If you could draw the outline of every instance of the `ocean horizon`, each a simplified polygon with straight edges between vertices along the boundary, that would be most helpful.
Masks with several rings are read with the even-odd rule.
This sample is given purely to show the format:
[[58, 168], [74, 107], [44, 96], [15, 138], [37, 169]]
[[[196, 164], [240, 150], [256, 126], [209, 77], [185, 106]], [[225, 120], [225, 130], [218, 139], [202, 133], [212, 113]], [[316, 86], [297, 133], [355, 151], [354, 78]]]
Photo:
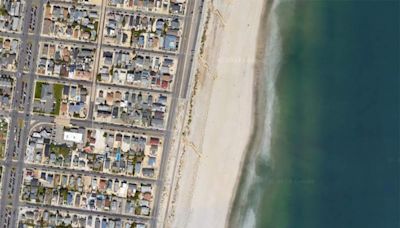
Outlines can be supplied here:
[[267, 1], [266, 10], [260, 30], [260, 41], [265, 43], [258, 45], [265, 51], [256, 66], [256, 82], [255, 124], [229, 221], [229, 227], [291, 228], [350, 227], [392, 228], [400, 226], [400, 187], [399, 128], [400, 124], [399, 63], [400, 59], [399, 34], [400, 3], [396, 1]]

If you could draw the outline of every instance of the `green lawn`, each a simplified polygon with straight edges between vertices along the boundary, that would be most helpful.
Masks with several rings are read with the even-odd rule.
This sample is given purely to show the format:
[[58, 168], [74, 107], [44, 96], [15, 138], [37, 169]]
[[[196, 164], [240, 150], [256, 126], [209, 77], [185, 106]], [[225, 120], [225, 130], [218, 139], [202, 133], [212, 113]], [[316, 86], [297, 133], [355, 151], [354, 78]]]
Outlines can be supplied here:
[[0, 14], [1, 16], [5, 16], [9, 15], [9, 14], [5, 7], [4, 6], [3, 4], [0, 8]]
[[7, 138], [8, 130], [8, 124], [5, 120], [1, 119], [0, 122], [0, 158], [3, 158], [4, 156], [5, 150], [5, 146]]
[[69, 155], [70, 149], [70, 148], [66, 146], [68, 145], [62, 144], [63, 145], [50, 144], [50, 150], [54, 152], [57, 156], [60, 155], [62, 155], [64, 159]]
[[36, 98], [40, 99], [41, 97], [42, 86], [43, 82], [38, 82], [40, 81], [36, 82], [35, 89], [35, 98]]
[[131, 31], [132, 36], [137, 37], [138, 37], [143, 33], [147, 31], [143, 29], [135, 31], [137, 30], [133, 29]]
[[0, 158], [3, 158], [4, 157], [5, 147], [5, 143], [0, 143]]
[[95, 21], [97, 22], [94, 23], [95, 31], [98, 32], [98, 26], [99, 22]]
[[54, 115], [59, 115], [61, 103], [61, 102], [63, 87], [65, 87], [61, 84], [54, 84], [53, 87], [54, 94], [54, 98], [56, 103], [54, 113]]
[[66, 188], [62, 188], [61, 190], [60, 188], [60, 195], [63, 199], [64, 200], [66, 201], [67, 199], [68, 190]]

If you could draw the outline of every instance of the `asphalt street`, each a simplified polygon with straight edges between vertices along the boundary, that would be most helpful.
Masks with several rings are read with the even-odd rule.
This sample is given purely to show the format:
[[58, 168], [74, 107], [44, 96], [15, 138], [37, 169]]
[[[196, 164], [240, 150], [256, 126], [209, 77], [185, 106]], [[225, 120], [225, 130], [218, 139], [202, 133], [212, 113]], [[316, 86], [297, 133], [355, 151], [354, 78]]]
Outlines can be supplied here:
[[[160, 167], [159, 180], [160, 184], [158, 185], [154, 203], [153, 214], [154, 219], [151, 222], [151, 227], [157, 227], [159, 223], [163, 226], [165, 225], [164, 221], [158, 221], [160, 211], [159, 210], [160, 202], [162, 195], [162, 190], [166, 180], [165, 174], [168, 155], [171, 151], [171, 136], [172, 130], [175, 124], [178, 101], [184, 97], [186, 105], [189, 101], [186, 95], [192, 75], [191, 70], [194, 56], [193, 54], [196, 46], [199, 30], [203, 4], [204, 0], [192, 0], [194, 1], [189, 1], [186, 9], [186, 13], [182, 38], [180, 50], [176, 80], [174, 87], [173, 95], [174, 99], [172, 99], [165, 138], [165, 142], [164, 146], [162, 159]], [[169, 206], [169, 200], [166, 208], [165, 215], [167, 213]], [[170, 198], [172, 189], [172, 185], [168, 194]], [[183, 90], [185, 94], [181, 94]], [[192, 31], [193, 28], [195, 32]]]
[[[13, 192], [16, 192], [12, 196], [12, 206], [10, 220], [9, 219], [10, 227], [16, 227], [16, 224], [18, 216], [19, 198], [19, 194], [23, 178], [22, 176], [24, 165], [24, 160], [25, 152], [27, 145], [26, 140], [29, 136], [31, 116], [32, 96], [34, 88], [33, 84], [35, 79], [36, 62], [37, 60], [39, 43], [42, 24], [43, 10], [43, 5], [45, 4], [45, 0], [37, 0], [32, 2], [32, 6], [36, 13], [36, 17], [35, 21], [40, 23], [36, 23], [34, 27], [35, 28], [34, 33], [33, 39], [29, 39], [26, 41], [30, 42], [32, 48], [30, 49], [31, 53], [30, 57], [29, 72], [28, 79], [25, 75], [22, 79], [27, 81], [26, 86], [20, 91], [24, 91], [26, 89], [25, 93], [27, 97], [24, 100], [24, 106], [23, 110], [24, 116], [22, 130], [22, 134], [19, 135], [20, 137], [17, 143], [17, 161], [15, 183], [13, 187]], [[21, 40], [24, 42], [27, 37], [21, 37]], [[28, 24], [28, 27], [30, 21], [26, 20]], [[26, 21], [23, 26], [26, 26]]]
[[[31, 17], [32, 16], [31, 12], [33, 7], [33, 1], [27, 1], [25, 7], [25, 14], [22, 32], [19, 37], [21, 41], [18, 63], [16, 74], [16, 85], [13, 93], [12, 108], [10, 116], [9, 135], [8, 135], [6, 155], [2, 184], [2, 198], [0, 208], [0, 224], [4, 227], [15, 227], [15, 221], [12, 220], [15, 216], [14, 205], [14, 197], [16, 190], [15, 188], [17, 184], [16, 179], [16, 168], [11, 166], [11, 162], [20, 149], [20, 136], [21, 129], [19, 129], [21, 118], [18, 118], [18, 111], [21, 101], [23, 86], [23, 77], [19, 75], [23, 74], [27, 51], [28, 43], [28, 35]], [[25, 128], [29, 128], [29, 124], [25, 124]]]

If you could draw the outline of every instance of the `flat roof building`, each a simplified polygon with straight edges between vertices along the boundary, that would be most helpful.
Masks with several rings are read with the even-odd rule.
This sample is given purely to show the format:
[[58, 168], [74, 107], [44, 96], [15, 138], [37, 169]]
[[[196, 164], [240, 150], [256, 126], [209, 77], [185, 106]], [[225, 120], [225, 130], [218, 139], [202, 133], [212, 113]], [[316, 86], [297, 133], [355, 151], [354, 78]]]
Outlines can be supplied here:
[[69, 141], [77, 143], [82, 143], [83, 141], [83, 135], [82, 133], [70, 132], [64, 132], [64, 139], [65, 141]]

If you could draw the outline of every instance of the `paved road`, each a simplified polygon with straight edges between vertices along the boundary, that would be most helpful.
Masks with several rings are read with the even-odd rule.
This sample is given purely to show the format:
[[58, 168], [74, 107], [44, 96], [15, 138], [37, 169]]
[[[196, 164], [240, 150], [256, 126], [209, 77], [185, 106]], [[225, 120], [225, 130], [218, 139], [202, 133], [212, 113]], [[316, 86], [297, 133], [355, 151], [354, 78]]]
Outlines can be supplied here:
[[[74, 1], [76, 2], [72, 4], [80, 6], [82, 6], [86, 8], [86, 7], [90, 7], [92, 10], [92, 8], [97, 6], [99, 5], [91, 4], [88, 2], [78, 1]], [[64, 4], [68, 3], [64, 0], [50, 0], [48, 1], [54, 4]], [[73, 0], [71, 0], [69, 3], [74, 2]]]
[[132, 14], [132, 13], [135, 14], [139, 15], [144, 14], [149, 15], [155, 17], [172, 18], [182, 18], [185, 16], [177, 14], [172, 15], [163, 13], [159, 13], [152, 11], [143, 11], [139, 9], [129, 9], [110, 6], [109, 6], [106, 8], [110, 9], [107, 11], [112, 11], [114, 10], [121, 11], [125, 13]]
[[[30, 125], [31, 117], [31, 112], [32, 98], [34, 86], [33, 86], [35, 78], [36, 64], [35, 64], [37, 60], [39, 43], [42, 24], [43, 10], [43, 5], [45, 4], [45, 0], [37, 0], [33, 2], [33, 6], [37, 8], [36, 13], [36, 19], [35, 32], [33, 40], [28, 41], [32, 44], [31, 54], [31, 58], [29, 68], [29, 78], [24, 77], [23, 79], [27, 81], [26, 84], [26, 96], [24, 99], [24, 125], [22, 129], [22, 134], [20, 134], [20, 138], [18, 143], [18, 162], [16, 168], [16, 178], [14, 188], [14, 194], [12, 198], [12, 208], [10, 222], [10, 227], [16, 227], [16, 223], [18, 218], [19, 196], [21, 186], [23, 177], [24, 160], [25, 152], [27, 145], [26, 140], [29, 136]], [[26, 37], [21, 37], [22, 41], [28, 38]]]
[[85, 175], [94, 177], [111, 179], [115, 179], [129, 181], [139, 182], [145, 184], [153, 184], [157, 183], [157, 180], [148, 178], [130, 176], [118, 174], [111, 174], [93, 171], [83, 170], [61, 167], [45, 165], [31, 164], [25, 164], [26, 169], [27, 168], [44, 170], [45, 171], [59, 172], [69, 174], [81, 175]]
[[[72, 40], [65, 39], [60, 37], [50, 37], [42, 36], [40, 39], [41, 42], [59, 43], [63, 44], [69, 44], [81, 46], [90, 47], [95, 48], [97, 44], [90, 41]], [[21, 33], [12, 33], [0, 31], [0, 36], [2, 36], [14, 38], [21, 38]], [[26, 36], [24, 37], [31, 38], [35, 36], [35, 35], [30, 34], [26, 34]]]
[[[160, 176], [161, 185], [157, 186], [157, 191], [155, 197], [153, 213], [155, 219], [151, 223], [151, 227], [157, 227], [158, 222], [164, 226], [164, 221], [156, 221], [159, 217], [159, 206], [162, 195], [162, 186], [165, 179], [166, 160], [171, 149], [171, 133], [175, 123], [177, 107], [177, 103], [180, 97], [186, 98], [187, 88], [189, 84], [193, 59], [193, 51], [196, 45], [199, 30], [203, 0], [194, 0], [188, 2], [186, 9], [187, 10], [184, 24], [184, 27], [180, 49], [177, 73], [177, 80], [175, 85], [173, 94], [175, 98], [172, 101], [168, 122], [166, 136], [165, 135], [164, 153], [162, 158], [159, 177]], [[169, 205], [167, 205], [167, 209], [165, 212], [164, 218], [167, 213]], [[182, 85], [184, 86], [184, 96], [182, 93]], [[169, 196], [171, 195], [172, 185], [169, 191]], [[188, 100], [185, 101], [187, 104]]]
[[[112, 179], [115, 179], [128, 181], [139, 182], [145, 184], [157, 184], [158, 180], [150, 178], [138, 177], [129, 176], [125, 175], [117, 174], [112, 174], [104, 173], [96, 171], [92, 171], [76, 169], [71, 168], [48, 165], [35, 164], [29, 163], [25, 163], [23, 168], [32, 169], [39, 169], [44, 171], [48, 171], [69, 174], [81, 175], [85, 175], [93, 177]], [[11, 161], [10, 164], [15, 165], [19, 162], [16, 161]], [[4, 165], [6, 161], [0, 161], [0, 165]]]
[[106, 11], [106, 1], [108, 0], [102, 0], [102, 5], [100, 15], [100, 20], [98, 28], [99, 28], [96, 53], [94, 67], [94, 72], [92, 80], [91, 95], [89, 107], [88, 119], [93, 121], [93, 116], [95, 104], [96, 93], [96, 89], [97, 75], [99, 71], [99, 64], [101, 55], [101, 51], [103, 36], [104, 26]]
[[[141, 134], [161, 137], [163, 136], [165, 131], [164, 130], [150, 129], [143, 128], [127, 125], [116, 124], [107, 122], [100, 122], [88, 120], [80, 119], [72, 119], [71, 118], [70, 123], [77, 126], [87, 128], [93, 128], [104, 129], [112, 131], [118, 131], [129, 132], [135, 134]], [[54, 123], [55, 121], [55, 117], [51, 116], [41, 115], [34, 114], [36, 115], [32, 115], [32, 120], [36, 122], [37, 123]]]
[[127, 85], [115, 84], [111, 83], [99, 82], [96, 84], [106, 87], [120, 88], [125, 89], [133, 89], [136, 91], [140, 91], [156, 93], [161, 93], [166, 94], [168, 95], [172, 93], [171, 91], [163, 90], [157, 88], [153, 89], [143, 88], [135, 86]]
[[106, 44], [103, 44], [103, 48], [105, 48], [119, 50], [133, 51], [138, 52], [147, 53], [159, 55], [166, 56], [174, 56], [178, 55], [177, 53], [169, 51], [164, 51], [152, 50], [141, 48], [126, 47], [114, 45], [108, 44], [104, 43]]
[[87, 215], [93, 215], [95, 214], [99, 216], [103, 216], [107, 217], [116, 218], [133, 219], [139, 222], [145, 223], [152, 218], [149, 217], [123, 214], [120, 213], [96, 211], [87, 209], [76, 208], [61, 206], [57, 206], [44, 204], [40, 204], [27, 202], [21, 202], [21, 206], [25, 206], [39, 208], [54, 210], [60, 210], [72, 212]]
[[[12, 108], [10, 116], [11, 119], [9, 127], [9, 132], [7, 145], [5, 169], [2, 182], [2, 198], [0, 208], [0, 223], [2, 227], [15, 227], [15, 223], [14, 219], [15, 215], [14, 210], [7, 207], [10, 205], [9, 199], [12, 198], [11, 207], [14, 203], [14, 199], [13, 195], [19, 195], [14, 186], [16, 178], [15, 175], [15, 168], [10, 165], [15, 152], [19, 151], [20, 131], [18, 125], [21, 120], [18, 116], [18, 111], [21, 101], [23, 86], [23, 77], [16, 77], [16, 85], [13, 93]], [[26, 1], [25, 10], [25, 16], [22, 29], [22, 32], [19, 37], [21, 41], [19, 57], [18, 58], [18, 64], [16, 74], [17, 76], [23, 73], [26, 56], [26, 52], [28, 45], [27, 40], [31, 17], [32, 1]]]
[[85, 80], [76, 79], [66, 78], [62, 78], [53, 76], [49, 76], [37, 74], [36, 77], [39, 79], [37, 80], [42, 80], [51, 83], [68, 84], [73, 84], [89, 86], [91, 85], [91, 81]]
[[[197, 5], [196, 3], [193, 9], [193, 13], [192, 17], [195, 19], [192, 22], [192, 29], [189, 35], [190, 35], [189, 40], [189, 44], [190, 44], [186, 51], [187, 51], [184, 66], [186, 66], [182, 69], [183, 75], [188, 75], [182, 79], [184, 80], [182, 84], [183, 88], [181, 90], [180, 97], [185, 99], [188, 98], [188, 93], [189, 91], [192, 72], [193, 61], [195, 50], [199, 51], [200, 44], [200, 40], [197, 39], [199, 38], [200, 26], [201, 19], [203, 12], [203, 8], [204, 0], [197, 0]], [[191, 55], [189, 53], [190, 51]]]

